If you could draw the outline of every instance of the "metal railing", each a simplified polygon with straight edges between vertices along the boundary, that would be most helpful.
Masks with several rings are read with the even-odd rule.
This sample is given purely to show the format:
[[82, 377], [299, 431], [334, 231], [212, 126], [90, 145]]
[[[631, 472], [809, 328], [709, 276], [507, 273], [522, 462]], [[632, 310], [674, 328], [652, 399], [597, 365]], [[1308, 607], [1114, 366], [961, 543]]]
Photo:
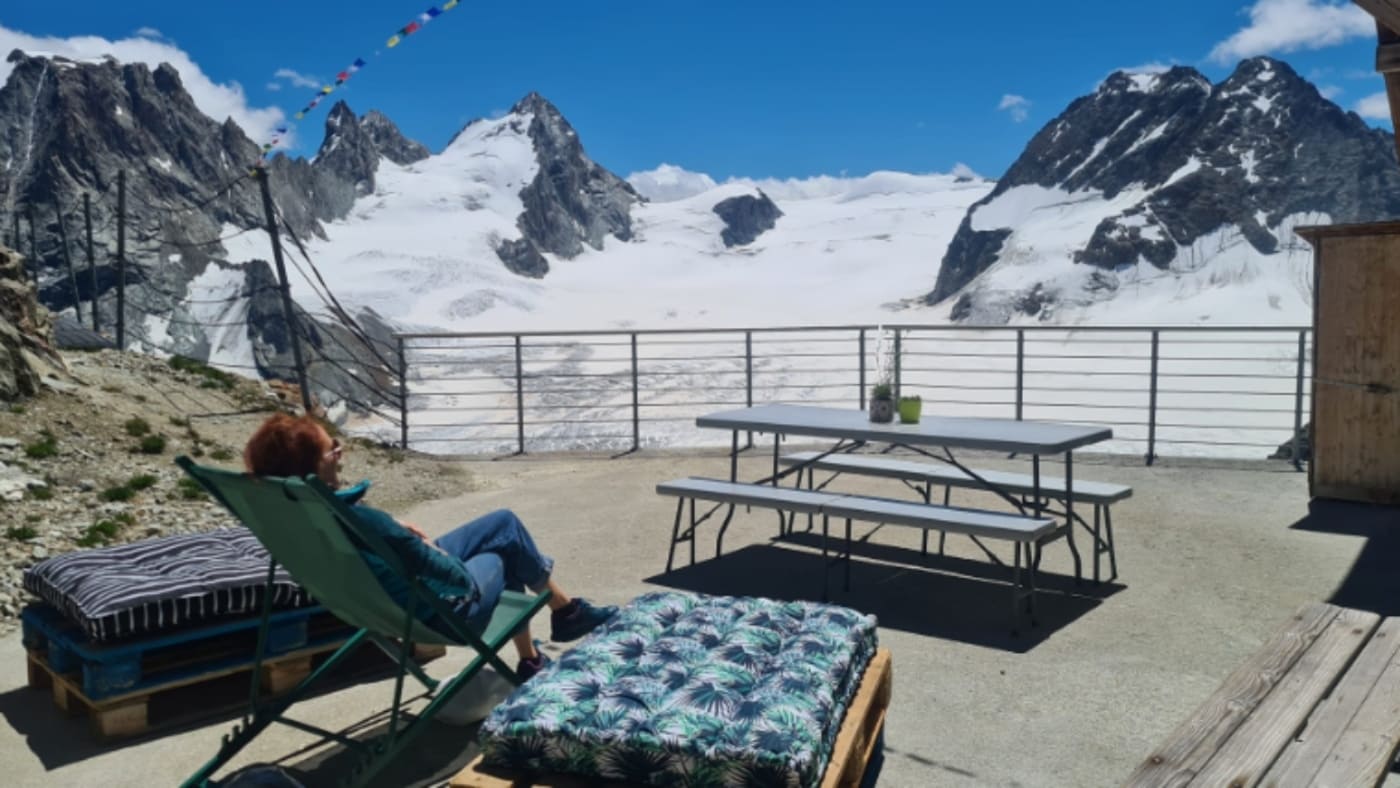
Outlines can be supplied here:
[[892, 384], [898, 394], [920, 394], [926, 414], [976, 416], [1100, 424], [1114, 428], [1115, 438], [1105, 451], [1141, 454], [1149, 465], [1160, 455], [1200, 455], [1261, 458], [1303, 433], [1310, 386], [1309, 329], [1305, 327], [1032, 326], [998, 327], [905, 324], [721, 329], [425, 334], [400, 334], [400, 444], [431, 451], [472, 454], [583, 449], [628, 452], [646, 447], [720, 445], [728, 438], [695, 428], [695, 417], [714, 410], [779, 401], [864, 408], [877, 366], [876, 338], [882, 330], [892, 352]]

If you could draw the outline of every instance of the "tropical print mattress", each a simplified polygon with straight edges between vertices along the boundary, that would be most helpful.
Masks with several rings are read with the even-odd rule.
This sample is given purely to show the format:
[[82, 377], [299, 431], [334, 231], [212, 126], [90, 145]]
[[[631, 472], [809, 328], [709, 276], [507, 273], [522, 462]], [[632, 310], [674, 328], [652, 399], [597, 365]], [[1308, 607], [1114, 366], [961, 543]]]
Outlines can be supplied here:
[[[260, 611], [268, 577], [269, 554], [252, 533], [242, 526], [201, 533], [149, 539], [125, 545], [77, 551], [47, 559], [25, 570], [23, 581], [26, 589], [63, 612], [66, 617], [83, 627], [91, 639], [98, 642], [157, 632], [232, 615], [252, 615]], [[275, 608], [291, 608], [314, 604], [306, 593], [279, 565], [273, 580], [272, 603]]]
[[820, 782], [847, 708], [877, 647], [876, 618], [834, 605], [663, 592], [640, 596], [576, 647], [519, 688], [491, 713], [480, 729], [483, 754], [487, 765], [523, 771], [573, 773], [593, 778], [662, 786], [813, 786]]

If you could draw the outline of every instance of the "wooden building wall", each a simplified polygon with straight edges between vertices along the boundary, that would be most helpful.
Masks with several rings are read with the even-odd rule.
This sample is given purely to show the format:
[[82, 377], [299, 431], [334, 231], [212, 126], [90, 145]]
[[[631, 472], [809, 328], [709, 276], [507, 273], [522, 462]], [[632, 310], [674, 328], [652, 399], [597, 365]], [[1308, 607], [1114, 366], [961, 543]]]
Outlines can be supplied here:
[[1311, 492], [1314, 497], [1400, 505], [1400, 222], [1300, 228], [1297, 233], [1314, 245], [1314, 311]]

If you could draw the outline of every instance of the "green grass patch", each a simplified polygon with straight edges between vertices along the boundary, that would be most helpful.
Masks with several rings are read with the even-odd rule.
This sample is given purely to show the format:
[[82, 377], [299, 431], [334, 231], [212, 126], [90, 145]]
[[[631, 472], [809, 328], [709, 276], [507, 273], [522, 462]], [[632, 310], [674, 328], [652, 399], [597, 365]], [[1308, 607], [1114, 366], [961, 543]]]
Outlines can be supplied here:
[[140, 474], [132, 476], [127, 482], [125, 486], [135, 491], [139, 491], [147, 489], [155, 485], [158, 481], [158, 477], [151, 474]]
[[52, 487], [45, 486], [43, 487], [35, 487], [28, 490], [30, 497], [39, 501], [53, 500], [54, 494]]
[[131, 500], [135, 495], [136, 491], [125, 485], [119, 485], [104, 489], [99, 493], [99, 497], [102, 501], [109, 502], [123, 502]]
[[199, 376], [205, 379], [200, 383], [200, 388], [213, 388], [230, 389], [234, 387], [237, 381], [236, 376], [210, 366], [201, 361], [181, 356], [172, 356], [168, 362], [171, 368]]
[[111, 518], [98, 521], [87, 527], [77, 541], [78, 545], [82, 547], [91, 547], [108, 544], [120, 532], [122, 523]]
[[140, 437], [149, 434], [151, 430], [150, 424], [143, 418], [139, 417], [134, 417], [124, 422], [124, 429], [129, 436], [136, 437]]
[[233, 452], [223, 447], [215, 448], [210, 454], [210, 456], [213, 460], [220, 461], [225, 461], [232, 460], [235, 456]]
[[148, 454], [160, 454], [164, 452], [166, 448], [166, 439], [163, 435], [157, 434], [145, 436], [137, 446], [137, 450], [141, 453]]
[[44, 459], [54, 457], [57, 453], [57, 438], [50, 430], [45, 429], [40, 431], [40, 438], [24, 447], [24, 452], [27, 457], [34, 459]]
[[193, 479], [188, 477], [185, 477], [180, 479], [176, 486], [182, 498], [188, 500], [195, 500], [207, 497], [207, 493], [201, 485]]
[[23, 541], [35, 538], [38, 534], [37, 530], [29, 526], [13, 526], [6, 529], [5, 536], [12, 540]]
[[172, 416], [168, 418], [171, 426], [188, 428], [190, 425], [190, 420], [186, 417]]
[[20, 404], [14, 404], [9, 407], [9, 412], [16, 415], [23, 415], [26, 411], [25, 406]]

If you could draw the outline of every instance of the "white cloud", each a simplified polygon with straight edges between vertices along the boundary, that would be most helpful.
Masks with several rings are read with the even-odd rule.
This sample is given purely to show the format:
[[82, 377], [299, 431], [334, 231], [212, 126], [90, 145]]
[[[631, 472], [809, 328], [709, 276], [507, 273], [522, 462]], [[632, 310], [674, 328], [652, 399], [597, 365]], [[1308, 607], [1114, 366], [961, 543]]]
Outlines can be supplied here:
[[275, 82], [267, 82], [265, 88], [269, 91], [276, 92], [280, 91], [282, 87], [281, 83]]
[[274, 78], [284, 80], [295, 87], [312, 88], [316, 88], [321, 87], [321, 81], [312, 76], [306, 75], [289, 68], [279, 68], [274, 74]]
[[1028, 118], [1031, 102], [1022, 96], [1011, 94], [1005, 94], [996, 109], [1008, 112], [1013, 121], [1017, 123], [1024, 122]]
[[974, 180], [983, 180], [983, 177], [969, 166], [962, 162], [957, 162], [949, 173], [958, 178], [964, 178]]
[[821, 175], [805, 178], [774, 179], [730, 178], [719, 185], [709, 174], [689, 171], [675, 165], [663, 164], [653, 170], [633, 173], [626, 178], [642, 195], [655, 202], [670, 202], [689, 198], [717, 188], [737, 186], [763, 191], [780, 204], [785, 200], [836, 198], [843, 201], [874, 195], [947, 191], [950, 176], [982, 178], [964, 164], [958, 163], [949, 174], [915, 174], [877, 170], [865, 176], [847, 177], [844, 170], [839, 176]]
[[155, 28], [147, 26], [144, 26], [137, 29], [133, 35], [137, 37], [161, 40], [165, 38], [161, 31]]
[[708, 174], [688, 171], [678, 166], [664, 163], [652, 170], [632, 173], [626, 180], [643, 196], [655, 202], [669, 202], [687, 198], [716, 187], [716, 183]]
[[1249, 24], [1213, 48], [1208, 57], [1219, 64], [1228, 64], [1240, 59], [1267, 54], [1319, 49], [1340, 44], [1352, 38], [1373, 36], [1376, 30], [1374, 19], [1363, 10], [1348, 1], [1320, 0], [1257, 0], [1247, 11]]
[[1364, 118], [1375, 120], [1391, 120], [1391, 114], [1387, 94], [1383, 91], [1366, 96], [1354, 104], [1354, 111]]
[[[171, 44], [142, 37], [133, 37], [113, 41], [94, 36], [79, 36], [70, 38], [38, 37], [0, 26], [0, 53], [7, 53], [17, 48], [31, 55], [57, 55], [77, 60], [95, 60], [109, 54], [124, 63], [144, 63], [153, 69], [163, 63], [168, 63], [177, 70], [185, 87], [199, 109], [218, 122], [230, 117], [256, 142], [271, 140], [274, 129], [285, 124], [286, 116], [279, 107], [250, 107], [242, 85], [235, 81], [217, 83], [207, 76], [186, 52]], [[0, 61], [0, 81], [8, 79], [14, 65]], [[290, 147], [294, 141], [290, 134], [281, 141], [281, 147]]]
[[1118, 69], [1128, 74], [1157, 74], [1164, 73], [1174, 67], [1175, 63], [1166, 63], [1159, 61], [1154, 61], [1134, 66]]
[[1334, 100], [1346, 91], [1341, 87], [1336, 85], [1318, 85], [1319, 92], [1325, 99]]

